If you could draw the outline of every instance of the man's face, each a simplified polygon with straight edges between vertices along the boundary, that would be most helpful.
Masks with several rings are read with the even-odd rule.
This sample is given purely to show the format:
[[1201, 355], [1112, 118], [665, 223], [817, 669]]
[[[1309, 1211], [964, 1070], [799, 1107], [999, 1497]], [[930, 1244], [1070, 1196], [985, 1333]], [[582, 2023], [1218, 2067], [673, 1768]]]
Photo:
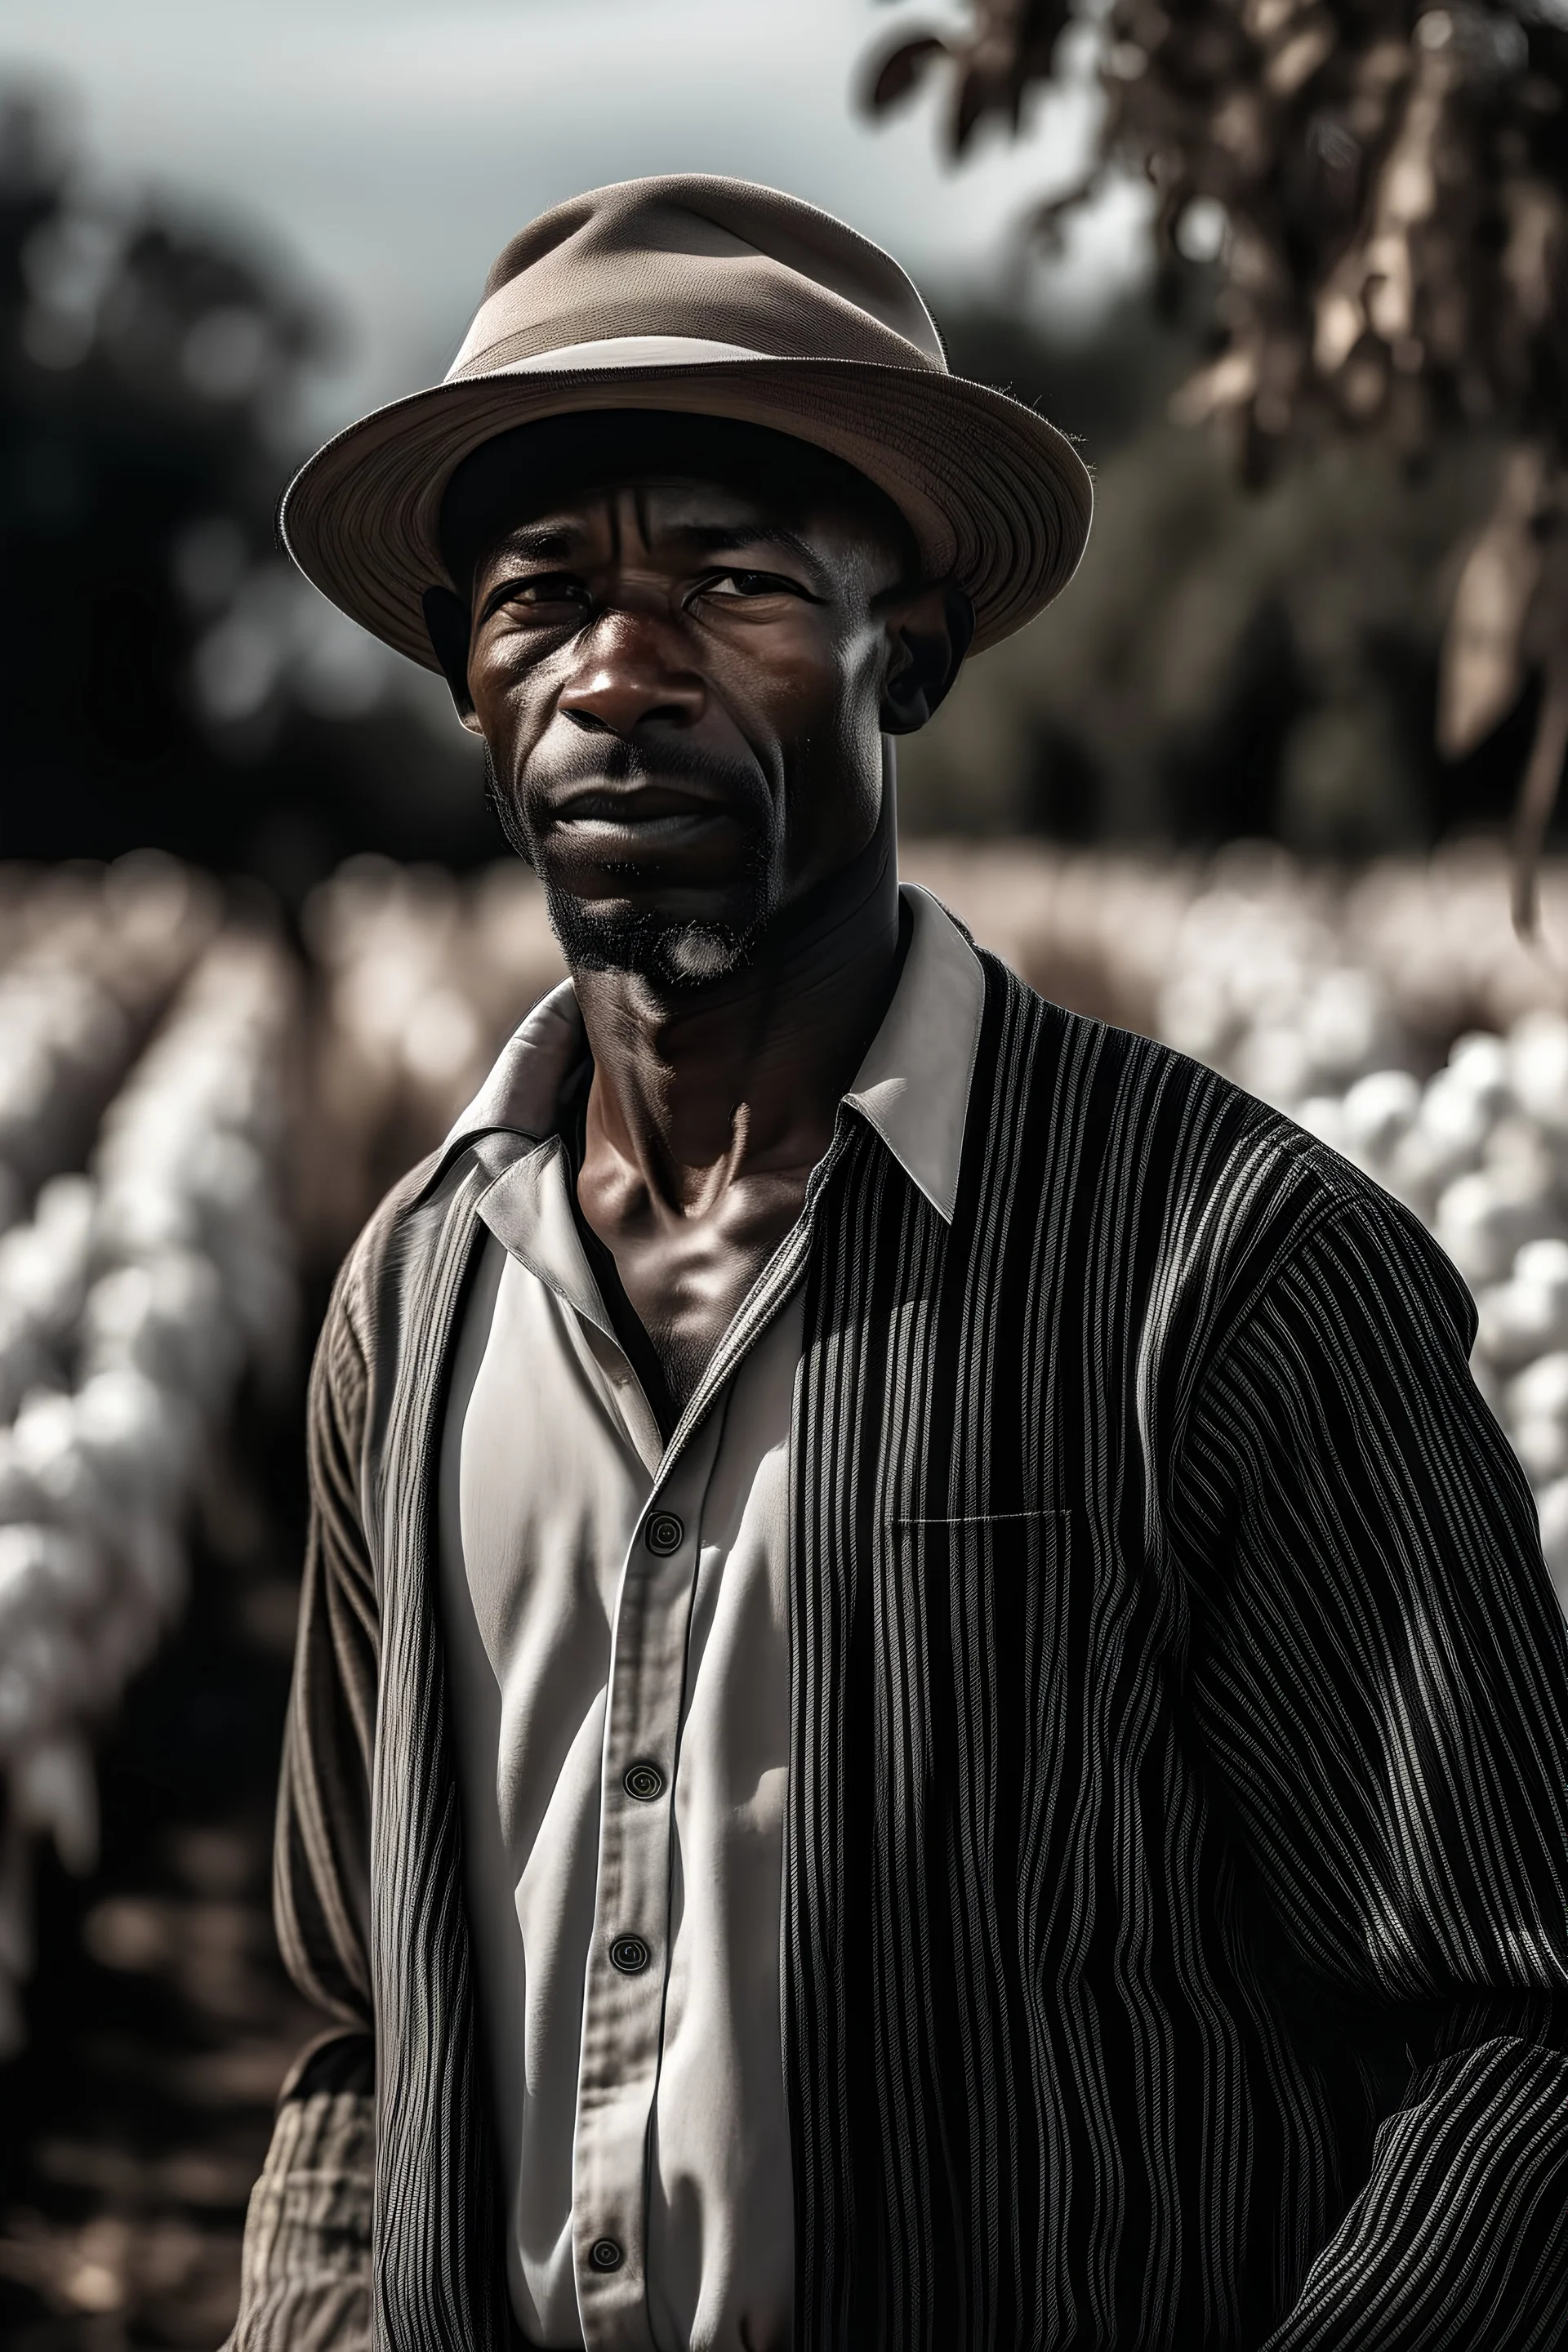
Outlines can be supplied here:
[[873, 837], [882, 803], [881, 735], [889, 676], [908, 666], [897, 593], [901, 552], [892, 533], [830, 494], [780, 496], [736, 481], [677, 477], [614, 481], [535, 500], [479, 558], [473, 581], [467, 683], [510, 827], [540, 873], [563, 950], [575, 969], [628, 968], [670, 989], [697, 987], [742, 965], [772, 918], [855, 856]]

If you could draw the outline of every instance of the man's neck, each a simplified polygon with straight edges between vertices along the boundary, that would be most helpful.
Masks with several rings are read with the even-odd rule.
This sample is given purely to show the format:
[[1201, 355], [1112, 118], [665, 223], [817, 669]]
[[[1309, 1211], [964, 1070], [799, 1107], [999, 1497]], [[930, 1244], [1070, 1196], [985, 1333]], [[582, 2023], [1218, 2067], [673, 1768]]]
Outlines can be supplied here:
[[831, 1139], [837, 1101], [853, 1078], [890, 1002], [898, 963], [900, 918], [895, 849], [889, 824], [854, 862], [773, 924], [748, 969], [693, 995], [663, 996], [639, 977], [618, 972], [582, 973], [575, 985], [595, 1068], [588, 1117], [589, 1145], [635, 1166], [652, 1197], [679, 1217], [703, 1216], [744, 1176], [805, 1177]]

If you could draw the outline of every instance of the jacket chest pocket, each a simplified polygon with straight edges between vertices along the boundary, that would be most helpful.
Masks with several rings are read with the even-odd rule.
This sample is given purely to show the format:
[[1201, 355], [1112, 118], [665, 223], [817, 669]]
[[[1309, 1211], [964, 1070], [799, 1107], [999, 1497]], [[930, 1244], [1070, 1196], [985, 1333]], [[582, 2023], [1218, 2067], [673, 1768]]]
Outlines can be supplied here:
[[975, 1594], [1018, 1591], [1039, 1581], [1053, 1582], [1067, 1564], [1073, 1513], [1061, 1508], [941, 1517], [900, 1517], [891, 1523], [892, 1544], [901, 1576], [925, 1583], [935, 1580]]
[[909, 1757], [940, 1802], [967, 1781], [1018, 1780], [1059, 1710], [1070, 1629], [1072, 1512], [1059, 1509], [942, 1518], [906, 1518], [894, 1521], [881, 1584], [876, 1643], [889, 1715], [908, 1710], [921, 1754]]

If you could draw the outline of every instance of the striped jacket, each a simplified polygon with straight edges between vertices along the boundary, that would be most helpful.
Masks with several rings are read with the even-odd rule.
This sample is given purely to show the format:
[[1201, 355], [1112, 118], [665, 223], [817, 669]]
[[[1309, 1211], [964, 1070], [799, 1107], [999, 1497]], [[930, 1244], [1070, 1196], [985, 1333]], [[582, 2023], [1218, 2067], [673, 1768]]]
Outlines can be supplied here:
[[[1472, 1310], [1459, 1277], [1409, 1214], [1324, 1148], [1196, 1064], [1047, 1004], [991, 959], [956, 1213], [949, 1229], [858, 1116], [844, 1110], [798, 1236], [806, 1322], [792, 1444], [792, 1760], [783, 1957], [801, 2352], [1504, 2352], [1568, 2341], [1568, 1646], [1539, 1553], [1530, 1492], [1467, 1371]], [[276, 1900], [287, 1962], [342, 2036], [300, 2072], [251, 2207], [237, 2352], [371, 2344], [396, 2352], [489, 2352], [511, 2339], [462, 1888], [460, 1832], [433, 1572], [433, 1481], [451, 1334], [481, 1235], [475, 1202], [530, 1140], [495, 1132], [415, 1172], [373, 1221], [339, 1280], [315, 1366], [310, 1438], [314, 1510], [280, 1802]]]

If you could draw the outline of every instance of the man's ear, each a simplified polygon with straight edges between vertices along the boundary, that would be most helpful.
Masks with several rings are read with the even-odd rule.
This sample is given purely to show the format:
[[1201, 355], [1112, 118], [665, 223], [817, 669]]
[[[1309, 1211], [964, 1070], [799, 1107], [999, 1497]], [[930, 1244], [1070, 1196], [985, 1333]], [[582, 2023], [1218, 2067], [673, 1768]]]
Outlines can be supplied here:
[[428, 636], [449, 688], [459, 722], [472, 733], [480, 731], [468, 682], [468, 667], [470, 642], [470, 620], [468, 607], [451, 588], [433, 585], [423, 593], [422, 603]]
[[963, 590], [947, 583], [933, 583], [900, 599], [887, 620], [894, 655], [882, 698], [880, 730], [889, 735], [912, 734], [927, 723], [953, 685], [974, 634], [974, 616], [970, 599]]

